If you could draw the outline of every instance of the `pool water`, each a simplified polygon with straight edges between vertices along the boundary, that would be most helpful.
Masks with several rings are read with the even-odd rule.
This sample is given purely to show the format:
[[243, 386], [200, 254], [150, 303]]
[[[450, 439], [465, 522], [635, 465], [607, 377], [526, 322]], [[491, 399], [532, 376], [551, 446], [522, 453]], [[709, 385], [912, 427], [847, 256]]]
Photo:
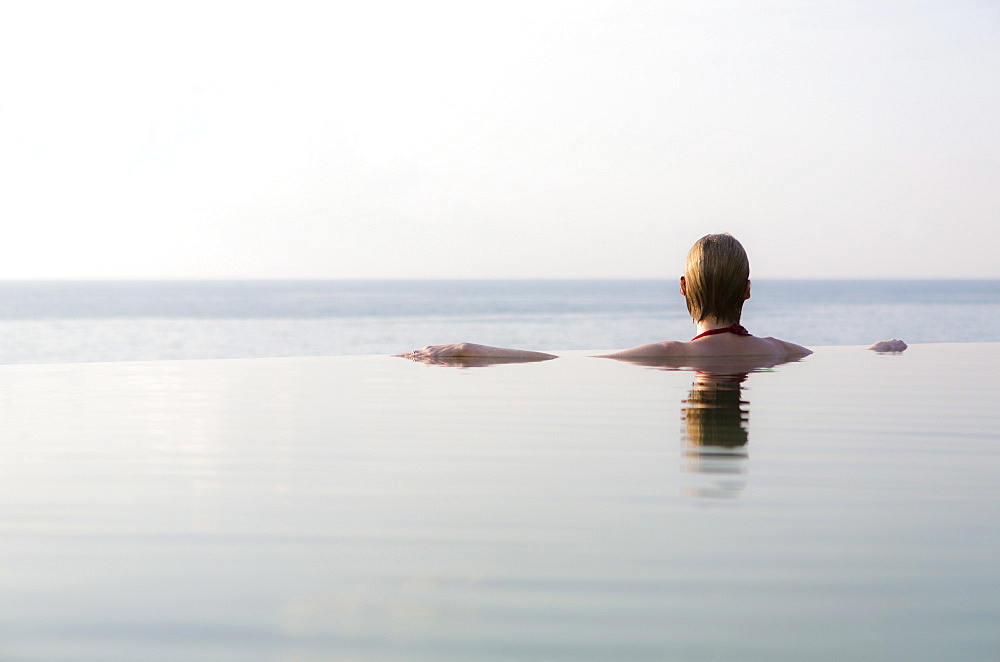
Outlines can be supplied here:
[[1000, 344], [915, 345], [901, 355], [878, 355], [856, 347], [821, 348], [802, 361], [780, 365], [644, 366], [570, 353], [554, 361], [469, 367], [418, 364], [391, 356], [0, 366], [0, 591], [0, 660], [351, 660], [998, 660], [1000, 652]]

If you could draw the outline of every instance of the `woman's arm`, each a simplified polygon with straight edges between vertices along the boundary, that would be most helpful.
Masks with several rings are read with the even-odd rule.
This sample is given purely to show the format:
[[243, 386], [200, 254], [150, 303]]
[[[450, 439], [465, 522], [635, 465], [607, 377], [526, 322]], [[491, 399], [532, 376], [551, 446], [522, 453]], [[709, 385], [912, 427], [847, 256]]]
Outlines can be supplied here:
[[418, 360], [422, 359], [445, 358], [486, 358], [536, 360], [544, 360], [556, 358], [556, 355], [535, 351], [495, 347], [471, 343], [456, 343], [443, 345], [428, 346], [421, 349], [401, 354], [396, 356]]

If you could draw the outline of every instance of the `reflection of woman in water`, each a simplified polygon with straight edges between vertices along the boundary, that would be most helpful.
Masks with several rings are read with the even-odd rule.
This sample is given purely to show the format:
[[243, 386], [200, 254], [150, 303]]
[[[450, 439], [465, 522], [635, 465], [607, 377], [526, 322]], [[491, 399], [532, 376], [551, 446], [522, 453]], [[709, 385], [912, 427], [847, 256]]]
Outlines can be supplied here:
[[686, 478], [682, 492], [686, 496], [701, 498], [734, 498], [746, 487], [746, 476], [748, 432], [748, 402], [742, 399], [743, 391], [742, 383], [747, 377], [746, 373], [725, 374], [698, 371], [688, 398], [682, 402], [681, 417], [683, 422], [682, 451], [683, 461], [682, 470]]
[[[780, 360], [809, 355], [811, 351], [798, 345], [773, 338], [753, 336], [739, 324], [744, 301], [750, 298], [749, 262], [742, 245], [730, 234], [712, 234], [701, 238], [689, 251], [684, 275], [680, 279], [680, 292], [685, 297], [688, 309], [697, 328], [697, 335], [689, 341], [668, 341], [653, 343], [614, 353], [607, 357], [621, 359], [724, 356], [745, 356], [768, 357]], [[534, 360], [552, 359], [554, 355], [531, 351], [493, 347], [468, 343], [429, 346], [400, 356], [417, 360], [430, 360], [446, 358], [464, 358]]]
[[682, 492], [687, 496], [703, 498], [730, 498], [738, 495], [746, 486], [749, 403], [743, 399], [745, 382], [751, 373], [768, 372], [776, 365], [798, 359], [782, 360], [765, 357], [687, 357], [622, 359], [629, 362], [670, 371], [695, 370], [695, 378], [688, 396], [681, 404], [683, 472], [689, 478]]
[[738, 449], [746, 445], [748, 440], [747, 424], [748, 412], [744, 407], [748, 403], [742, 399], [742, 383], [746, 378], [747, 374], [717, 374], [698, 372], [688, 399], [683, 401], [681, 413], [687, 442], [696, 447], [716, 447], [730, 449]]

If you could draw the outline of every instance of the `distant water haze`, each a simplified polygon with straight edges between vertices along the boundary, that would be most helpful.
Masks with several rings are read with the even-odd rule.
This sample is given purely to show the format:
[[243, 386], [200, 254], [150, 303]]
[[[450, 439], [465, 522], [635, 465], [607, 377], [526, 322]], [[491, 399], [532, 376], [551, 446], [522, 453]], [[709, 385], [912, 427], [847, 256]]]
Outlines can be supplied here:
[[[0, 282], [0, 363], [48, 363], [330, 355], [393, 354], [429, 344], [470, 341], [501, 346], [554, 350], [622, 348], [664, 339], [688, 339], [693, 329], [676, 282], [663, 280], [514, 280], [506, 281], [316, 281]], [[743, 322], [755, 335], [771, 335], [806, 345], [865, 345], [892, 337], [911, 343], [1000, 341], [1000, 281], [819, 281], [753, 280], [752, 298], [745, 305]], [[976, 320], [975, 324], [958, 326], [959, 319]]]

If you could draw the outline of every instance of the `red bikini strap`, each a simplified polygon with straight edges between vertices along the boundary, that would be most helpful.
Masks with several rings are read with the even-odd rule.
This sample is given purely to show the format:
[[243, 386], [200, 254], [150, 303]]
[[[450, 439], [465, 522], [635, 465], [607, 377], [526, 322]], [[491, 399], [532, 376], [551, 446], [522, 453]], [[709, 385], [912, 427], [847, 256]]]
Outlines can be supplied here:
[[703, 337], [724, 333], [731, 333], [742, 336], [750, 336], [750, 332], [738, 323], [727, 327], [711, 329], [695, 336], [692, 340], [693, 341]]

